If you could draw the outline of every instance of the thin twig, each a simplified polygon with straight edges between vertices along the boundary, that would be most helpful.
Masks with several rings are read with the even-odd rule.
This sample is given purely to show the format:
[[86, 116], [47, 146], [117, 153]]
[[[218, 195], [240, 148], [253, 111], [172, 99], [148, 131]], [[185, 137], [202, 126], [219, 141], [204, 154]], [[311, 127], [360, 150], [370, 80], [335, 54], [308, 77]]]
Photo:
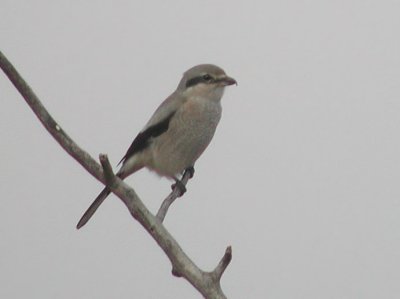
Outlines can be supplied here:
[[[163, 222], [170, 206], [179, 196], [180, 198], [181, 191], [178, 185], [176, 183], [175, 186], [171, 193], [165, 198], [160, 207], [158, 211], [156, 217], [160, 220], [158, 221]], [[190, 171], [186, 170], [185, 171], [182, 177], [181, 182], [185, 187], [191, 177], [191, 175]]]
[[111, 189], [113, 184], [115, 183], [115, 179], [116, 177], [114, 173], [113, 172], [112, 167], [108, 159], [108, 156], [105, 154], [100, 154], [99, 157], [100, 162], [103, 168], [105, 180], [107, 185]]
[[220, 280], [227, 267], [230, 263], [232, 259], [232, 250], [231, 246], [227, 246], [226, 250], [224, 255], [215, 269], [214, 268], [213, 274], [214, 274], [217, 281], [221, 281]]

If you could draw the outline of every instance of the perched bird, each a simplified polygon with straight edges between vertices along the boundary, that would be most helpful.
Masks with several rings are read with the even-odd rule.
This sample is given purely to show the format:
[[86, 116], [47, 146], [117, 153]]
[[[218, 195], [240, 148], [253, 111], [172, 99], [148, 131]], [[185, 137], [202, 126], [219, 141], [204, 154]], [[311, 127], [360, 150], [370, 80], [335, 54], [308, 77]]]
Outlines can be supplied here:
[[[173, 179], [179, 184], [180, 182], [177, 176], [187, 169], [193, 169], [194, 164], [209, 144], [212, 139], [221, 116], [221, 106], [220, 101], [226, 86], [236, 84], [236, 80], [228, 76], [220, 67], [210, 64], [202, 64], [193, 67], [186, 71], [177, 88], [156, 110], [150, 119], [134, 140], [121, 161], [122, 165], [116, 175], [123, 179], [144, 167], [156, 172], [158, 175]], [[84, 214], [77, 225], [78, 229], [86, 224], [106, 197], [111, 193], [106, 186]]]

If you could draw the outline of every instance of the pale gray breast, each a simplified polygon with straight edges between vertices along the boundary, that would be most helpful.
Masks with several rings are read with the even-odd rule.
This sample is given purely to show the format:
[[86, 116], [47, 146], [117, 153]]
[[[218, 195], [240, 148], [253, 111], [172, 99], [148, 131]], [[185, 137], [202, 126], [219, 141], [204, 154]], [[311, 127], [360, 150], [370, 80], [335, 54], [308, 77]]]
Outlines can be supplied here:
[[171, 121], [170, 126], [167, 132], [153, 144], [153, 150], [154, 154], [153, 159], [154, 163], [153, 167], [161, 174], [171, 176], [180, 173], [186, 168], [193, 165], [209, 144], [214, 135], [216, 128], [221, 117], [221, 106], [219, 101], [212, 101], [201, 98], [196, 98], [188, 101], [177, 111], [174, 117]]

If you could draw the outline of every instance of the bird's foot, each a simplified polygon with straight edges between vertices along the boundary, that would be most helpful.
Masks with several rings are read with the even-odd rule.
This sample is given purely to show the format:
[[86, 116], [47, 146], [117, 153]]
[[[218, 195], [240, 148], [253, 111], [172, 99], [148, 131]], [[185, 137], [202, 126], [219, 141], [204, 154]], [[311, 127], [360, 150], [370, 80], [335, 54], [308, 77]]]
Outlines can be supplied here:
[[186, 168], [184, 174], [187, 172], [190, 174], [190, 179], [193, 178], [195, 171], [194, 167], [193, 166], [189, 166], [191, 167]]
[[171, 184], [171, 189], [174, 190], [176, 189], [174, 188], [177, 188], [179, 192], [178, 197], [180, 197], [184, 195], [184, 194], [187, 190], [185, 186], [180, 180], [176, 179], [175, 178], [175, 182], [172, 186]]

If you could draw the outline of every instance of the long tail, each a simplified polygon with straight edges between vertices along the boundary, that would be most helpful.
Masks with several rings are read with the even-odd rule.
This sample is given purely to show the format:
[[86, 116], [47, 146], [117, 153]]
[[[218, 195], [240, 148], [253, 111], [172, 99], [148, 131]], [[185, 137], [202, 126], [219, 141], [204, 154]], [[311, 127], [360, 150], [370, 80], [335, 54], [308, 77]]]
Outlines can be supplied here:
[[[107, 187], [105, 187], [82, 216], [77, 225], [76, 228], [79, 229], [87, 223], [99, 207], [111, 192]], [[135, 155], [127, 160], [123, 161], [123, 164], [120, 169], [116, 174], [122, 180], [128, 176], [144, 167], [143, 163], [141, 163], [140, 156]], [[138, 159], [139, 156], [139, 161]]]
[[79, 229], [87, 223], [99, 207], [111, 192], [108, 188], [104, 188], [102, 191], [93, 202], [83, 215], [79, 221], [76, 227], [78, 229]]

